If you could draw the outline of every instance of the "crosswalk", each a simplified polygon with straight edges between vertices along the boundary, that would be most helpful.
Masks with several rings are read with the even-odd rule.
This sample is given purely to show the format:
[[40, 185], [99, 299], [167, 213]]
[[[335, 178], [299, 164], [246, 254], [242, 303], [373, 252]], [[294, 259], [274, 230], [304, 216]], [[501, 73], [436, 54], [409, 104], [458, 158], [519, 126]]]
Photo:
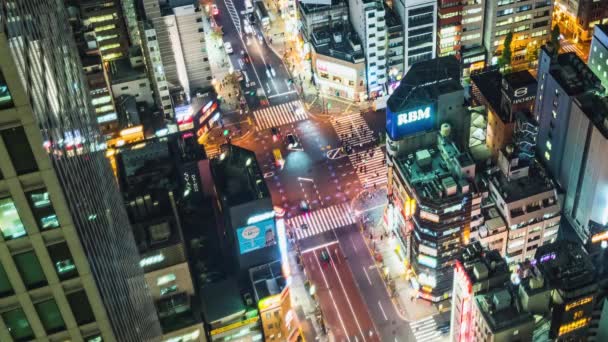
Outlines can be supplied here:
[[308, 116], [300, 101], [294, 101], [274, 106], [267, 107], [254, 111], [254, 116], [257, 126], [258, 131], [271, 128], [272, 127], [277, 127], [291, 123], [308, 119]]
[[300, 215], [287, 219], [287, 226], [295, 233], [293, 237], [297, 240], [299, 240], [313, 236], [337, 228], [353, 224], [355, 223], [354, 215], [352, 213], [348, 204], [346, 203], [339, 204], [324, 208]]
[[387, 183], [387, 176], [386, 157], [385, 153], [381, 147], [375, 147], [372, 149], [351, 154], [348, 156], [353, 166], [361, 184], [365, 188], [373, 187], [374, 185], [378, 186]]
[[409, 323], [416, 341], [433, 342], [438, 342], [444, 340], [441, 333], [438, 329], [437, 323], [434, 317], [431, 316], [424, 319], [417, 321]]
[[226, 0], [225, 3], [232, 21], [239, 35], [241, 35], [242, 30], [241, 29], [241, 24], [240, 17], [238, 13], [232, 0]]
[[356, 113], [350, 115], [337, 117], [335, 120], [332, 120], [332, 124], [338, 136], [343, 142], [345, 145], [356, 146], [362, 144], [364, 145], [375, 140], [374, 133], [369, 127], [360, 113]]

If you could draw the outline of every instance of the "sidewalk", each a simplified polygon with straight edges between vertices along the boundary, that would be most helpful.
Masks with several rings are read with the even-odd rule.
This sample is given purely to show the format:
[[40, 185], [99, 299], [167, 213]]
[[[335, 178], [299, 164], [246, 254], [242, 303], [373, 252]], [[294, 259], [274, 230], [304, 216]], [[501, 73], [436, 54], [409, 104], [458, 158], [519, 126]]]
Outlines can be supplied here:
[[333, 341], [331, 334], [327, 335], [323, 332], [317, 321], [315, 316], [316, 304], [307, 291], [305, 286], [306, 276], [303, 270], [296, 260], [296, 252], [291, 248], [289, 252], [290, 271], [291, 269], [290, 282], [290, 287], [292, 303], [292, 307], [296, 313], [299, 321], [302, 327], [303, 334], [306, 341], [317, 341], [328, 342]]
[[365, 239], [379, 266], [386, 273], [385, 284], [393, 296], [393, 303], [406, 321], [417, 321], [423, 318], [438, 314], [439, 312], [432, 304], [424, 300], [415, 298], [415, 292], [406, 276], [406, 270], [404, 261], [399, 253], [399, 245], [391, 233], [386, 231], [383, 225], [384, 208], [387, 202], [387, 189], [383, 187], [371, 192], [367, 190], [361, 192], [358, 197], [353, 200], [351, 206], [355, 212], [361, 212], [365, 231]]

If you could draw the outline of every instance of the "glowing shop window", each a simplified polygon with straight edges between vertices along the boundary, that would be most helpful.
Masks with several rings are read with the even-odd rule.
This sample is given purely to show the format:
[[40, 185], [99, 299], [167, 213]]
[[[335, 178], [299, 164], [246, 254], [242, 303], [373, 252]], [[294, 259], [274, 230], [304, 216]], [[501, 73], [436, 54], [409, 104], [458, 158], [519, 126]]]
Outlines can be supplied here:
[[157, 278], [157, 284], [158, 286], [166, 284], [175, 280], [176, 280], [176, 278], [175, 274], [171, 273]]
[[23, 224], [19, 216], [16, 208], [12, 199], [13, 198], [5, 198], [0, 200], [0, 229], [5, 240], [6, 239], [13, 239], [21, 237], [27, 234]]

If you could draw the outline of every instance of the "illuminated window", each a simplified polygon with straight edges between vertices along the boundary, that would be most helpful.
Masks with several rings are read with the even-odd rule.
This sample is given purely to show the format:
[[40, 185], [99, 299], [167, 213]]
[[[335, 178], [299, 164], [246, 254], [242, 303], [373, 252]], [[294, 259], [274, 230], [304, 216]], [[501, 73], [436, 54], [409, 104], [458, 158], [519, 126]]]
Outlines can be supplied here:
[[94, 29], [95, 32], [102, 32], [108, 30], [110, 30], [116, 28], [116, 25], [112, 24], [108, 25], [100, 26]]
[[45, 229], [56, 228], [60, 226], [58, 219], [51, 202], [48, 191], [45, 189], [41, 189], [32, 191], [26, 193], [26, 196], [30, 205], [30, 207], [38, 224], [40, 229]]
[[0, 229], [5, 240], [15, 239], [26, 235], [26, 231], [15, 206], [12, 198], [5, 198], [0, 200]]
[[550, 151], [551, 151], [552, 147], [552, 145], [550, 141], [547, 141], [546, 144], [547, 149]]
[[92, 104], [95, 106], [103, 104], [108, 103], [111, 101], [111, 96], [107, 95], [107, 96], [100, 97], [92, 100]]
[[92, 23], [96, 23], [111, 20], [115, 19], [116, 15], [115, 13], [113, 14], [111, 14], [93, 17], [89, 18], [89, 21]]
[[177, 285], [171, 285], [171, 286], [163, 288], [160, 289], [160, 295], [162, 296], [173, 293], [177, 291]]
[[100, 47], [99, 51], [103, 51], [120, 47], [120, 44], [118, 43], [113, 43], [115, 44], [111, 44]]
[[157, 278], [157, 284], [158, 286], [163, 285], [176, 280], [176, 278], [175, 274], [171, 273], [171, 274], [164, 275], [160, 277]]
[[114, 34], [110, 35], [103, 35], [97, 36], [97, 41], [100, 42], [106, 40], [118, 38], [118, 34]]
[[4, 79], [3, 75], [0, 71], [0, 109], [12, 108], [14, 105], [12, 99], [12, 97], [8, 88], [8, 86]]
[[545, 158], [548, 162], [550, 159], [550, 154], [547, 150], [544, 155]]
[[60, 280], [65, 280], [70, 279], [76, 277], [78, 273], [71, 254], [68, 246], [66, 242], [59, 242], [61, 243], [54, 244], [47, 247], [51, 260], [55, 268], [57, 274]]
[[556, 119], [557, 117], [557, 113], [555, 109], [553, 109], [552, 112], [553, 118]]
[[16, 341], [20, 341], [29, 340], [34, 338], [34, 334], [25, 314], [21, 308], [16, 309], [2, 313], [2, 318], [12, 338]]

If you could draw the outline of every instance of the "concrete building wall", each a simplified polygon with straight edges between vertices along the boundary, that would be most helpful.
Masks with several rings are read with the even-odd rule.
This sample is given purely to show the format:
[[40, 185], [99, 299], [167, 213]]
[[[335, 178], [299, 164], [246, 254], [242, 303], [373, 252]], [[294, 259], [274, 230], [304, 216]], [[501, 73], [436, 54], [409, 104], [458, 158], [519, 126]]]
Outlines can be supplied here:
[[135, 97], [137, 102], [144, 102], [151, 106], [155, 105], [154, 104], [154, 99], [150, 84], [150, 80], [146, 77], [144, 77], [134, 80], [112, 84], [112, 93], [114, 98], [118, 98], [123, 95], [130, 95]]
[[436, 57], [437, 41], [437, 1], [431, 0], [395, 0], [394, 7], [400, 18], [404, 28], [405, 56], [405, 71], [409, 70], [412, 64], [418, 62], [432, 59]]
[[202, 12], [195, 10], [193, 5], [174, 8], [179, 37], [180, 44], [190, 90], [203, 89], [210, 87], [212, 78], [210, 66], [207, 53], [202, 21]]

